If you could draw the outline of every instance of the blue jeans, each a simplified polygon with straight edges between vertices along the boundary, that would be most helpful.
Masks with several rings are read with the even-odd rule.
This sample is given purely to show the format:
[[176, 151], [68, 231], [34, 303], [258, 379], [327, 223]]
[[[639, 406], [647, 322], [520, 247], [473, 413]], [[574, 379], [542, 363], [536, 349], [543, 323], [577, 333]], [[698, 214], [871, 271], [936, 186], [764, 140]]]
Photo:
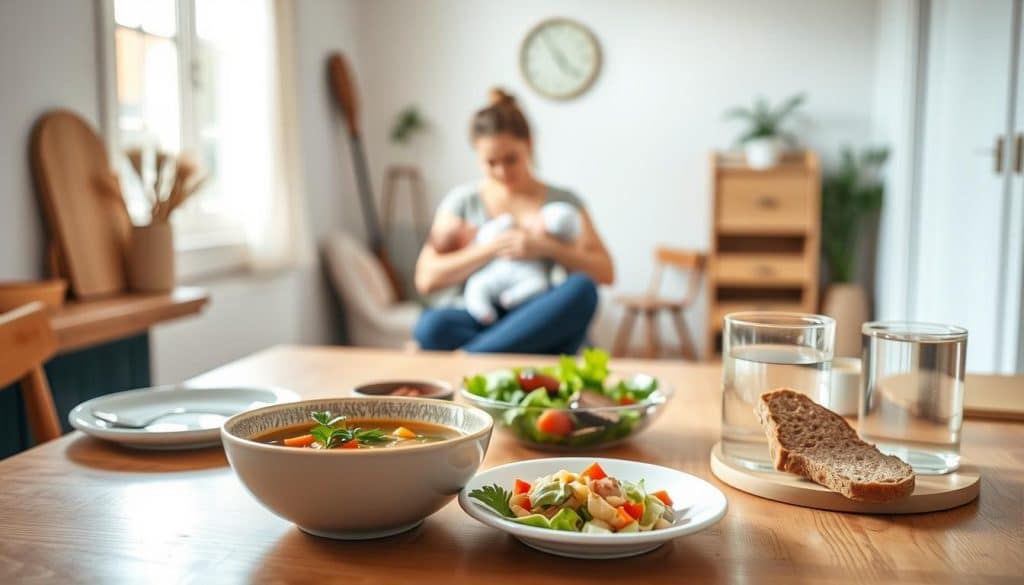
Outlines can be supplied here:
[[429, 309], [423, 313], [415, 329], [415, 336], [421, 347], [427, 350], [451, 350], [459, 348], [469, 352], [484, 353], [575, 354], [584, 341], [589, 325], [597, 306], [597, 290], [593, 281], [584, 274], [576, 273], [571, 275], [561, 284], [533, 298], [505, 314], [489, 326], [481, 325], [464, 309], [449, 308]]

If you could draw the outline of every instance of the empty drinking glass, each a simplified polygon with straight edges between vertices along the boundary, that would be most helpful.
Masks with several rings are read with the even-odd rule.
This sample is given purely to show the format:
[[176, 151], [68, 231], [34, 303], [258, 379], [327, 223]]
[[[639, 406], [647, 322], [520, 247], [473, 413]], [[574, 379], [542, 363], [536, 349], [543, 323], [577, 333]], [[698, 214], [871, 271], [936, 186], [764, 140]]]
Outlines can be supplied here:
[[865, 441], [876, 444], [881, 451], [897, 456], [911, 465], [917, 474], [944, 474], [955, 470], [959, 467], [967, 332], [963, 327], [924, 323], [900, 322], [870, 322], [863, 325], [863, 365], [860, 396], [858, 432]]
[[835, 321], [827, 316], [793, 313], [767, 312], [728, 313], [724, 319], [723, 343], [722, 406], [722, 454], [736, 464], [756, 470], [772, 470], [765, 432], [754, 415], [754, 404], [762, 392], [781, 387], [788, 387], [806, 394], [815, 401], [824, 405], [829, 404], [830, 366], [834, 351]]

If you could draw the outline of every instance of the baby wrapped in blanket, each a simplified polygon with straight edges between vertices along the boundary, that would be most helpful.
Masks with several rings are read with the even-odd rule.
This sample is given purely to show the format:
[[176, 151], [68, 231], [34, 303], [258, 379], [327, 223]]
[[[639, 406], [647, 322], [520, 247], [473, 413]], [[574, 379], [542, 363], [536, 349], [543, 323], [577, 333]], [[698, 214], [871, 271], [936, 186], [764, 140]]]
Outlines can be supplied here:
[[[465, 308], [480, 324], [490, 324], [497, 319], [497, 306], [509, 311], [548, 289], [550, 285], [548, 271], [549, 263], [542, 259], [514, 259], [496, 258], [475, 273], [467, 280], [464, 291]], [[581, 228], [581, 218], [577, 208], [566, 203], [554, 202], [543, 206], [540, 213], [540, 221], [535, 228], [565, 243], [573, 243], [579, 235]], [[510, 214], [503, 214], [482, 225], [476, 233], [474, 240], [476, 244], [487, 244], [504, 232], [517, 226], [516, 221]], [[458, 246], [460, 227], [454, 227], [450, 233], [439, 234], [433, 241], [433, 246], [441, 252]]]

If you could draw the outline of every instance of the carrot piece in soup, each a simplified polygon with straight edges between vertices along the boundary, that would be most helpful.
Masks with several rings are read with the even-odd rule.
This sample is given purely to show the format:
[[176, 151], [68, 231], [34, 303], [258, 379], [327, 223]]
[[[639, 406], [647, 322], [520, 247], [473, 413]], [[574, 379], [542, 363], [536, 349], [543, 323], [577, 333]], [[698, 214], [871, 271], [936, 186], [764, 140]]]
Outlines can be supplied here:
[[314, 442], [314, 437], [310, 434], [306, 434], [300, 436], [283, 439], [282, 443], [286, 446], [295, 447], [306, 447], [310, 445]]
[[586, 468], [580, 475], [589, 477], [593, 480], [598, 480], [607, 477], [607, 475], [603, 469], [599, 464], [595, 462]]
[[404, 426], [400, 426], [393, 431], [392, 435], [405, 439], [409, 439], [416, 438], [417, 434]]
[[638, 520], [642, 518], [644, 513], [644, 504], [640, 503], [626, 502], [622, 507], [626, 513], [630, 515], [633, 519]]
[[673, 502], [672, 500], [665, 490], [661, 490], [650, 494], [658, 499], [667, 506], [672, 506]]
[[571, 419], [568, 414], [562, 411], [553, 409], [550, 409], [543, 412], [537, 421], [537, 427], [541, 432], [552, 435], [561, 436], [569, 435], [573, 429], [573, 424]]
[[340, 448], [347, 449], [357, 449], [359, 446], [358, 440], [354, 439], [346, 442], [340, 445]]
[[531, 484], [522, 480], [516, 479], [514, 489], [514, 494], [523, 494], [528, 493], [531, 487]]

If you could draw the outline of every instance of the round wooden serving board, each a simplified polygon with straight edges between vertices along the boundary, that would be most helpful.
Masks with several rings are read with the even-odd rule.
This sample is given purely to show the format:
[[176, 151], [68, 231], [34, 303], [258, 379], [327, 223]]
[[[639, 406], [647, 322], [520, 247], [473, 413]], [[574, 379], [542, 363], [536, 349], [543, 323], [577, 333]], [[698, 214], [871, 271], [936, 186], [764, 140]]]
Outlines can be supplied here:
[[912, 514], [939, 511], [961, 506], [976, 499], [980, 492], [980, 474], [976, 468], [964, 465], [956, 472], [944, 475], [917, 475], [915, 490], [909, 498], [896, 502], [881, 504], [854, 501], [800, 476], [781, 472], [761, 472], [745, 469], [729, 461], [722, 456], [720, 443], [716, 443], [711, 452], [710, 459], [711, 470], [718, 479], [735, 488], [764, 498], [795, 505], [833, 511], [872, 514]]

